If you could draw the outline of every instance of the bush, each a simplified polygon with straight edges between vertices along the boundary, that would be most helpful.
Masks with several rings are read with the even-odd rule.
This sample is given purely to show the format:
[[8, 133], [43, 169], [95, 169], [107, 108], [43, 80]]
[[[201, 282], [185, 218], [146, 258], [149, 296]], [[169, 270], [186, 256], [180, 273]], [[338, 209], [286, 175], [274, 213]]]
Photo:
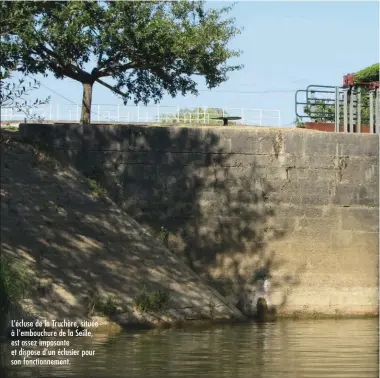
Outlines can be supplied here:
[[0, 299], [0, 313], [5, 315], [12, 307], [16, 307], [19, 303], [19, 301], [23, 299], [28, 292], [28, 289], [31, 287], [32, 279], [30, 275], [21, 264], [20, 262], [4, 255], [0, 255], [0, 290], [1, 294]]
[[134, 298], [134, 304], [137, 310], [143, 313], [146, 312], [156, 312], [166, 310], [168, 305], [170, 296], [169, 297], [169, 293], [163, 292], [159, 290], [150, 294], [144, 290]]

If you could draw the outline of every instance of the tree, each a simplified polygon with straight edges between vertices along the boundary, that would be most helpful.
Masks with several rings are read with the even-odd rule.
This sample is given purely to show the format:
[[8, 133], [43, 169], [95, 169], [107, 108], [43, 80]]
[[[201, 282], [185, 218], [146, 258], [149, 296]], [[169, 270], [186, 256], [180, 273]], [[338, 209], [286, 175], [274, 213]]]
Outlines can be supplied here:
[[8, 44], [5, 42], [10, 40], [12, 35], [21, 30], [24, 26], [25, 18], [24, 20], [25, 12], [16, 12], [11, 12], [11, 7], [7, 7], [5, 2], [1, 1], [0, 8], [2, 16], [0, 31], [2, 45], [0, 51], [1, 70], [0, 73], [0, 105], [3, 110], [7, 108], [17, 112], [22, 112], [27, 119], [41, 119], [33, 113], [33, 109], [40, 105], [48, 103], [51, 97], [41, 100], [37, 99], [33, 102], [27, 100], [27, 96], [29, 96], [32, 91], [36, 90], [40, 87], [40, 83], [36, 80], [25, 83], [25, 79], [21, 78], [12, 82], [11, 72], [17, 68], [17, 54], [20, 52], [18, 44]]
[[[47, 75], [50, 71], [59, 79], [68, 77], [83, 84], [83, 93], [81, 123], [90, 123], [93, 86], [95, 82], [102, 84], [124, 98], [124, 103], [132, 99], [135, 104], [142, 103], [146, 105], [151, 100], [158, 104], [165, 91], [174, 97], [179, 93], [198, 95], [197, 84], [194, 80], [195, 75], [204, 78], [209, 89], [213, 88], [228, 80], [228, 73], [242, 68], [242, 65], [228, 65], [227, 61], [231, 58], [240, 56], [241, 52], [229, 49], [228, 42], [241, 31], [234, 24], [234, 19], [224, 17], [232, 7], [205, 10], [204, 2], [182, 0], [174, 2], [167, 1], [153, 2], [73, 1], [1, 2], [2, 15], [14, 20], [13, 24], [3, 30], [1, 35], [2, 49], [0, 56], [2, 66], [15, 67], [20, 72], [34, 74], [41, 73]], [[102, 81], [106, 76], [116, 81], [114, 86]], [[22, 22], [23, 28], [17, 27]]]

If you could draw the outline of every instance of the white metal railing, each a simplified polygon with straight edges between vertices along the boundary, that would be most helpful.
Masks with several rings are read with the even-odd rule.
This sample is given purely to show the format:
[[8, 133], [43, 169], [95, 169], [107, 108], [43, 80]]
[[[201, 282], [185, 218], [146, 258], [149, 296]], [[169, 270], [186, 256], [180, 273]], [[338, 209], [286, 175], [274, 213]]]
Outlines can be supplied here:
[[[175, 122], [205, 124], [215, 123], [214, 117], [227, 115], [241, 117], [241, 120], [234, 121], [234, 123], [244, 125], [275, 126], [281, 126], [281, 117], [280, 110], [255, 109], [247, 108], [217, 108], [217, 113], [215, 108], [205, 106], [191, 107], [167, 106], [163, 105], [149, 106], [136, 106], [117, 104], [92, 104], [92, 122], [137, 122], [170, 123]], [[80, 119], [81, 109], [80, 105], [62, 104], [54, 104], [50, 103], [33, 109], [33, 113], [46, 121], [71, 121], [78, 122]], [[2, 121], [24, 121], [25, 117], [24, 113], [20, 112], [16, 112], [8, 108], [1, 108], [1, 117]]]

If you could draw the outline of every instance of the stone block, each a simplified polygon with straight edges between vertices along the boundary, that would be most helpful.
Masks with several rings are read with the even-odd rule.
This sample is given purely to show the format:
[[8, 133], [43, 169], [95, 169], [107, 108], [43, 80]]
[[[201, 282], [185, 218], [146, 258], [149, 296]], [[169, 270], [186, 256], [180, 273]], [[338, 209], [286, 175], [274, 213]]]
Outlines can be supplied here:
[[331, 193], [332, 203], [337, 205], [346, 206], [361, 205], [366, 206], [377, 207], [379, 199], [378, 198], [378, 184], [373, 184], [367, 185], [360, 183], [356, 185], [351, 183], [336, 183]]
[[83, 126], [83, 150], [114, 151], [127, 151], [130, 144], [131, 132], [129, 127], [125, 126], [101, 125], [91, 125], [87, 126]]
[[231, 153], [231, 143], [229, 139], [222, 138], [217, 134], [208, 130], [185, 128], [155, 127], [151, 126], [149, 127], [131, 127], [131, 141], [129, 149], [137, 151], [142, 150], [150, 151], [150, 150], [170, 152], [183, 152], [216, 153]]
[[341, 180], [345, 180], [354, 183], [362, 183], [373, 182], [378, 183], [379, 179], [379, 171], [378, 167], [379, 165], [378, 158], [370, 157], [366, 158], [362, 157], [358, 158], [354, 158], [346, 159], [344, 165], [342, 165], [339, 171], [339, 175]]
[[341, 208], [341, 212], [342, 226], [343, 230], [355, 231], [378, 232], [379, 230], [379, 211], [374, 207], [366, 208], [368, 207], [349, 207], [345, 208]]
[[43, 142], [51, 146], [53, 145], [54, 137], [54, 132], [55, 126], [51, 124], [29, 124], [21, 123], [19, 126], [19, 132], [21, 139], [29, 141], [38, 140]]

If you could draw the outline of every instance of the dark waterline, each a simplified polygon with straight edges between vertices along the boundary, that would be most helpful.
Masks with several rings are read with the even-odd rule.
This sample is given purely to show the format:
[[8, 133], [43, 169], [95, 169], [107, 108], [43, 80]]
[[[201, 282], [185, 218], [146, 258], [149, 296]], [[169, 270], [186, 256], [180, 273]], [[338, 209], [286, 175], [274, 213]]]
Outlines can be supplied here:
[[10, 367], [10, 349], [9, 342], [2, 342], [1, 351], [3, 356], [2, 377], [36, 377], [40, 378], [55, 377], [108, 377], [112, 378], [139, 377], [150, 378], [175, 377], [188, 378], [192, 377], [271, 378], [283, 377], [296, 378], [379, 378], [378, 345], [378, 318], [368, 319], [308, 320], [281, 320], [276, 323], [258, 324], [236, 324], [194, 329], [174, 329], [128, 332], [109, 338], [104, 335], [97, 335], [91, 340], [76, 340], [73, 348], [95, 349], [95, 357], [71, 357], [71, 366], [37, 367]]

